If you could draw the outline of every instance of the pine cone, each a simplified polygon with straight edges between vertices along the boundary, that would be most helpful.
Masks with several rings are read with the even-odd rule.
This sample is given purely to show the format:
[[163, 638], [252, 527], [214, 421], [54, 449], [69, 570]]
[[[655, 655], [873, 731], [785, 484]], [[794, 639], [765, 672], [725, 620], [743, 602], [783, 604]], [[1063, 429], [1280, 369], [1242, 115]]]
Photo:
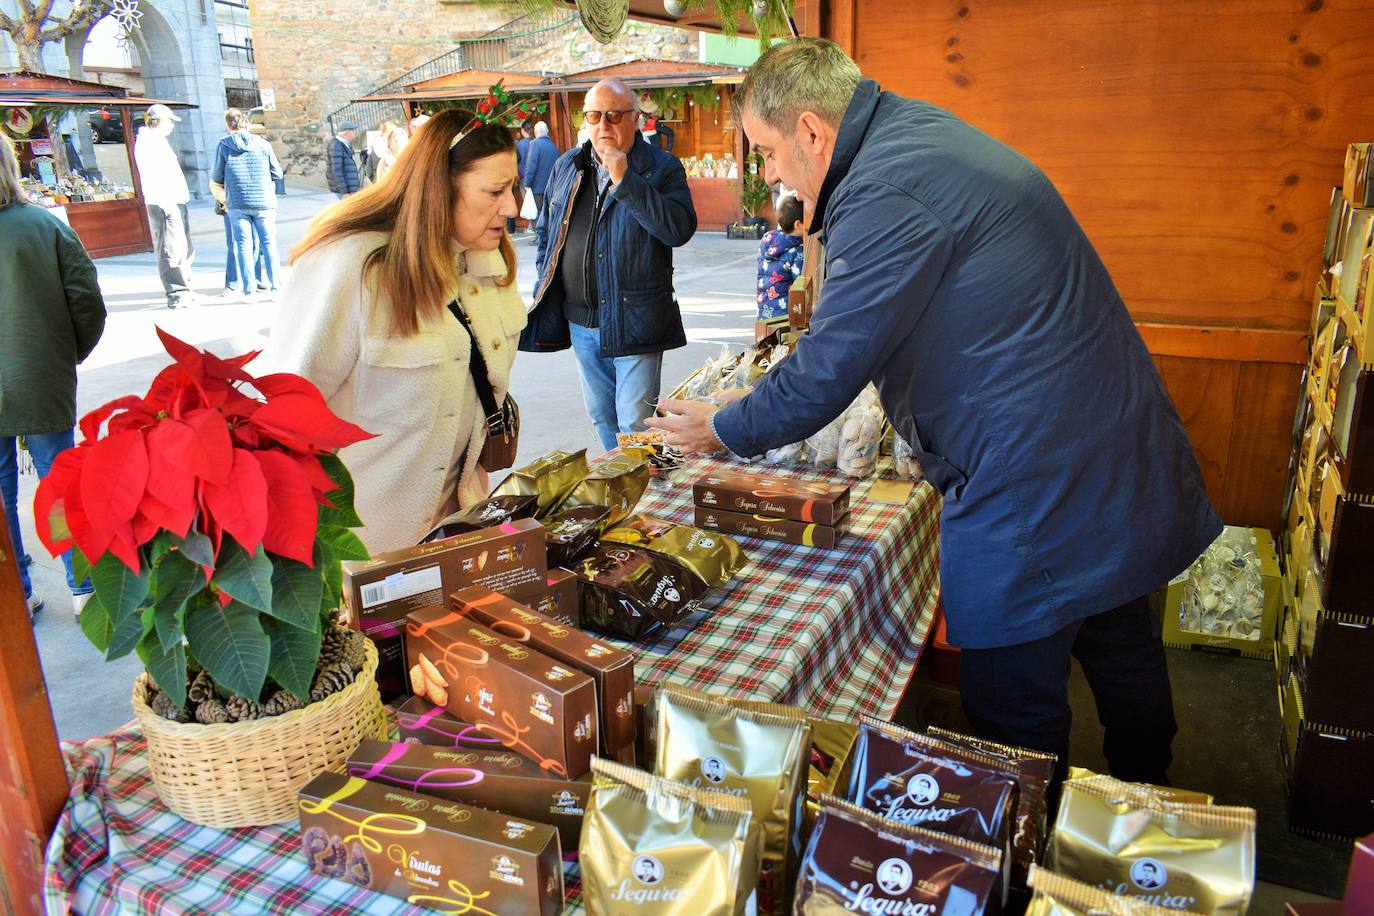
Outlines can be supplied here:
[[262, 711], [262, 716], [275, 716], [301, 708], [304, 704], [286, 689], [280, 689], [275, 692], [263, 706]]
[[231, 721], [248, 721], [262, 717], [262, 708], [260, 704], [236, 694], [230, 697], [224, 704]]
[[366, 658], [362, 634], [353, 630], [338, 628], [332, 628], [325, 631], [322, 641], [320, 661], [321, 668], [341, 664], [346, 665], [355, 672], [360, 671]]
[[188, 687], [188, 702], [191, 706], [195, 706], [214, 696], [215, 692], [214, 684], [207, 671], [202, 669], [195, 676]]
[[341, 663], [336, 663], [323, 668], [317, 673], [310, 695], [311, 702], [317, 702], [336, 692], [345, 688], [354, 680], [354, 672], [350, 671], [347, 666]]
[[195, 708], [195, 720], [206, 725], [224, 723], [230, 721], [230, 716], [225, 704], [216, 697], [212, 697], [203, 701]]
[[187, 723], [193, 721], [193, 714], [185, 707], [176, 705], [167, 694], [158, 690], [154, 695], [149, 705], [154, 712], [166, 719], [180, 723]]

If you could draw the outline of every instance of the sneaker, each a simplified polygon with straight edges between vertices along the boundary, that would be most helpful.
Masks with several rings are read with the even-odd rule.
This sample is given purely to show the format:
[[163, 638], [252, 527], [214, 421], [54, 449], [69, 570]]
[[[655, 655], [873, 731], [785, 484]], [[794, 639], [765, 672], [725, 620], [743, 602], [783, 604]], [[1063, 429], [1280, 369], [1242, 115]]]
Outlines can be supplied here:
[[31, 594], [27, 599], [27, 606], [31, 619], [44, 608], [44, 601], [36, 594]]
[[231, 298], [239, 295], [238, 288], [226, 286], [222, 290], [218, 295], [221, 298]]
[[72, 603], [74, 616], [78, 621], [82, 611], [91, 598], [93, 593], [86, 593], [72, 596]]
[[257, 291], [261, 292], [266, 291], [272, 289], [268, 284], [260, 281], [258, 282], [256, 287]]

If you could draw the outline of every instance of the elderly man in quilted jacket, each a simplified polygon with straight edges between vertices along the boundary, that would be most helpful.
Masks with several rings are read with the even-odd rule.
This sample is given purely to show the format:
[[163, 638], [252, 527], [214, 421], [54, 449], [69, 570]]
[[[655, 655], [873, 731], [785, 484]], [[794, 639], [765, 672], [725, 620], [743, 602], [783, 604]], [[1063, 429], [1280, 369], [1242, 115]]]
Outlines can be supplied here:
[[678, 159], [646, 142], [638, 132], [637, 96], [617, 79], [599, 82], [587, 95], [584, 112], [592, 129], [591, 140], [559, 157], [547, 186], [545, 204], [536, 228], [537, 246], [535, 304], [519, 346], [523, 351], [548, 352], [573, 347], [578, 360], [586, 405], [601, 444], [607, 451], [617, 446], [616, 433], [642, 430], [658, 399], [663, 351], [686, 345], [679, 307], [672, 288], [672, 249], [686, 243], [695, 232], [697, 221], [684, 170]]

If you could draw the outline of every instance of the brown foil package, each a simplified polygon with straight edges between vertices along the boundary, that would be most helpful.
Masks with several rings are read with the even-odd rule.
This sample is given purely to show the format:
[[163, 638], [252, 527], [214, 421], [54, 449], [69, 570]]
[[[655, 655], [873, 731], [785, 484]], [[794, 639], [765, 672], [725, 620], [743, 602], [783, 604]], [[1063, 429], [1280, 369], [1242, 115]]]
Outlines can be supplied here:
[[326, 771], [301, 788], [298, 799], [302, 849], [310, 871], [444, 912], [485, 913], [495, 916], [554, 915], [563, 912], [563, 871], [558, 836], [554, 828], [451, 801]]
[[926, 733], [943, 741], [963, 746], [1001, 761], [1016, 774], [1018, 787], [1018, 805], [1012, 850], [1014, 883], [1024, 887], [1029, 866], [1043, 860], [1043, 849], [1048, 827], [1046, 791], [1054, 773], [1058, 757], [1053, 754], [1010, 746], [929, 726]]
[[708, 590], [699, 577], [671, 559], [640, 549], [617, 544], [601, 544], [577, 564], [573, 570], [577, 576], [584, 628], [629, 640], [641, 640], [656, 634], [662, 627], [670, 629], [698, 609]]
[[981, 916], [998, 912], [1002, 864], [1000, 851], [965, 839], [891, 821], [830, 796], [825, 796], [801, 865], [793, 911], [798, 916], [847, 916], [852, 913], [897, 914], [916, 916]]
[[833, 549], [847, 529], [848, 521], [847, 516], [834, 527], [756, 515], [747, 515], [709, 508], [697, 507], [695, 511], [695, 523], [699, 527], [737, 535], [753, 537], [824, 549]]
[[655, 774], [699, 788], [723, 791], [747, 800], [763, 840], [757, 911], [783, 916], [790, 911], [791, 892], [801, 852], [799, 836], [810, 729], [799, 709], [771, 704], [751, 704], [756, 708], [743, 708], [664, 684], [655, 701]]
[[555, 511], [560, 513], [579, 506], [595, 506], [609, 510], [608, 526], [617, 524], [632, 513], [647, 488], [650, 477], [650, 466], [642, 456], [621, 454], [610, 457], [597, 463], [589, 475], [582, 479], [561, 502]]
[[537, 499], [533, 496], [496, 496], [447, 517], [419, 542], [426, 543], [498, 525], [515, 520], [532, 517], [537, 506]]
[[1151, 905], [1137, 898], [1116, 895], [1106, 890], [1091, 886], [1037, 866], [1032, 866], [1029, 872], [1028, 883], [1033, 893], [1024, 916], [1174, 916], [1177, 911]]
[[1104, 776], [1066, 781], [1046, 863], [1061, 875], [1172, 910], [1225, 914], [1243, 914], [1253, 893], [1255, 865], [1255, 811], [1248, 808], [1172, 803], [1161, 800], [1154, 792]]
[[523, 467], [515, 470], [492, 492], [491, 496], [514, 495], [533, 495], [537, 497], [535, 517], [542, 518], [554, 509], [589, 472], [584, 449], [571, 454], [560, 451], [554, 451]]
[[394, 743], [365, 740], [350, 754], [345, 766], [349, 776], [395, 785], [408, 790], [473, 805], [552, 826], [558, 829], [561, 849], [566, 853], [576, 851], [591, 784], [588, 777], [573, 781], [556, 778], [525, 758], [506, 749], [459, 750], [408, 743]]
[[[1165, 787], [1142, 783], [1127, 783], [1135, 788], [1152, 794], [1161, 801], [1182, 804], [1213, 804], [1214, 796], [1204, 792], [1174, 787]], [[1082, 767], [1070, 767], [1066, 783], [1082, 779], [1095, 779], [1103, 775]]]
[[550, 568], [544, 588], [533, 594], [527, 594], [519, 592], [508, 592], [507, 594], [536, 611], [565, 624], [577, 628], [581, 628], [581, 612], [578, 597], [576, 576], [570, 570]]
[[752, 516], [757, 515], [833, 527], [839, 523], [849, 511], [850, 487], [836, 484], [747, 474], [710, 475], [700, 478], [694, 486], [693, 494], [695, 506]]
[[464, 615], [442, 607], [414, 612], [406, 617], [406, 653], [413, 692], [501, 740], [504, 746], [525, 755], [556, 776], [572, 779], [585, 773], [598, 746], [595, 684], [587, 675], [526, 646], [509, 641]]
[[546, 545], [548, 562], [551, 567], [568, 566], [572, 564], [594, 546], [601, 534], [609, 526], [610, 510], [597, 506], [580, 506], [553, 514], [543, 520], [546, 530]]
[[581, 836], [582, 886], [585, 907], [590, 916], [740, 916], [752, 912], [759, 867], [758, 856], [759, 839], [746, 800], [725, 793], [698, 789], [599, 759], [593, 762], [593, 789]]
[[450, 597], [453, 610], [467, 614], [510, 641], [521, 643], [590, 676], [596, 685], [599, 715], [600, 752], [602, 756], [612, 757], [635, 741], [633, 694], [634, 684], [634, 657], [629, 653], [538, 613], [504, 596], [478, 587], [457, 592]]
[[724, 586], [749, 561], [733, 538], [643, 515], [636, 515], [627, 519], [621, 524], [605, 532], [601, 540], [606, 543], [618, 543], [636, 547], [669, 557], [692, 571], [710, 588]]

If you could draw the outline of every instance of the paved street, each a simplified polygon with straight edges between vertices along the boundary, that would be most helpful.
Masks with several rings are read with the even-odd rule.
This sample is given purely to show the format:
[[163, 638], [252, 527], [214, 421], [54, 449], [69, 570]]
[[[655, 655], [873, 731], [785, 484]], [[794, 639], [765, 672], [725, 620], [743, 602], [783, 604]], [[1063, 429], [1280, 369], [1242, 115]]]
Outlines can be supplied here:
[[[262, 346], [278, 304], [216, 297], [223, 285], [225, 244], [222, 221], [207, 207], [192, 213], [197, 289], [206, 297], [198, 307], [168, 312], [151, 254], [103, 259], [97, 262], [109, 315], [102, 342], [80, 370], [78, 415], [120, 395], [144, 392], [155, 373], [168, 361], [153, 330], [158, 325], [185, 340], [225, 356]], [[60, 560], [49, 558], [33, 532], [32, 501], [37, 479], [25, 475], [20, 484], [20, 512], [26, 549], [34, 558], [34, 589], [48, 604], [34, 622], [60, 736], [77, 740], [110, 730], [131, 717], [129, 694], [140, 665], [134, 656], [106, 664], [74, 623]], [[740, 349], [752, 339], [755, 242], [726, 240], [722, 234], [701, 233], [678, 254], [675, 279], [690, 344], [665, 356], [664, 386], [667, 391], [725, 343]], [[530, 460], [553, 448], [598, 450], [583, 405], [575, 361], [570, 351], [546, 355], [522, 354], [516, 364], [512, 390], [522, 409], [521, 461]], [[293, 188], [280, 204], [278, 228], [282, 257], [303, 236], [308, 220], [334, 200], [332, 195], [318, 190]], [[529, 236], [516, 240], [520, 261], [519, 285], [527, 298], [533, 285], [533, 243]]]

